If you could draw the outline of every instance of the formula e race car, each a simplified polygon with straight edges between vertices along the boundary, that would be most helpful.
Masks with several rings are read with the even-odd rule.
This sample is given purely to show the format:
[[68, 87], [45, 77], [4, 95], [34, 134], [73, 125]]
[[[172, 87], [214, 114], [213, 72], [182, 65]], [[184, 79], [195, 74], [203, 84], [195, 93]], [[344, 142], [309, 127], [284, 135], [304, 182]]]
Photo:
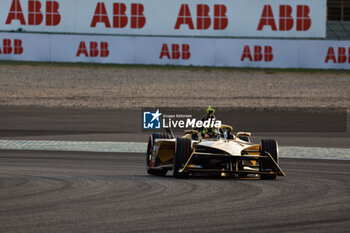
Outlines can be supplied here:
[[[174, 177], [179, 178], [184, 178], [201, 173], [212, 175], [231, 177], [246, 177], [251, 174], [262, 179], [276, 179], [276, 176], [286, 176], [279, 165], [279, 152], [277, 140], [265, 139], [261, 140], [260, 144], [254, 144], [250, 142], [251, 133], [245, 132], [240, 132], [235, 135], [231, 126], [221, 124], [219, 128], [207, 128], [203, 127], [186, 130], [184, 136], [176, 138], [169, 128], [166, 133], [154, 133], [149, 137], [146, 158], [146, 167], [148, 174], [159, 176], [165, 176], [170, 169]], [[215, 110], [209, 107], [202, 121], [215, 118], [214, 114]]]

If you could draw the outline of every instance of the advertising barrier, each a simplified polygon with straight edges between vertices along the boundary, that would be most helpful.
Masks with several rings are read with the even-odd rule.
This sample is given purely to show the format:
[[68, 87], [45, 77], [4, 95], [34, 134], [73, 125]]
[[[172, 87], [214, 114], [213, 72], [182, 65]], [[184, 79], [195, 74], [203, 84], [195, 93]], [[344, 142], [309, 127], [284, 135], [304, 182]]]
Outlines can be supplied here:
[[20, 33], [0, 33], [0, 60], [46, 61], [57, 62], [86, 62], [128, 64], [143, 64], [211, 66], [244, 67], [298, 68], [350, 69], [350, 41], [303, 40], [251, 39], [200, 38], [141, 37], [123, 36], [64, 35]]
[[208, 0], [184, 0], [180, 1], [174, 0], [0, 0], [0, 31], [9, 31], [45, 32], [64, 33], [99, 34], [129, 35], [210, 37], [268, 37], [291, 38], [324, 38], [326, 34], [326, 0]]

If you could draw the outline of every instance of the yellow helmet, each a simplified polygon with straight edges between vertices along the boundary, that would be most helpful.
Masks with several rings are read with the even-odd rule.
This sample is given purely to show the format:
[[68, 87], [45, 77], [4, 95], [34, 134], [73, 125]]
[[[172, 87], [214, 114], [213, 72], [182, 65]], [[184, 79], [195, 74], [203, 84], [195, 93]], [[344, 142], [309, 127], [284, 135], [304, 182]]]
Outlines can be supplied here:
[[215, 113], [215, 109], [211, 108], [211, 106], [209, 106], [206, 111], [206, 113], [214, 114]]

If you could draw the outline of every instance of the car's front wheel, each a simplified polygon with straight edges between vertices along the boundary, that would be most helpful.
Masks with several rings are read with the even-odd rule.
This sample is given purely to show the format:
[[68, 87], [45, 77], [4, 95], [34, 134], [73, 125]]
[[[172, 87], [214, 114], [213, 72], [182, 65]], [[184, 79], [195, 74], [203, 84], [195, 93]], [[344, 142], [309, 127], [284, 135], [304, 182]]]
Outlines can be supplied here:
[[192, 152], [192, 146], [191, 139], [185, 138], [177, 138], [176, 140], [175, 151], [173, 161], [173, 176], [177, 178], [185, 178], [189, 176], [189, 173], [185, 172], [179, 172], [179, 171], [186, 163], [190, 156]]
[[[266, 140], [261, 140], [260, 145], [260, 151], [263, 155], [266, 152], [268, 152], [278, 165], [279, 161], [279, 155], [278, 144], [276, 140], [268, 139], [269, 140], [264, 139]], [[271, 159], [265, 159], [261, 160], [259, 165], [260, 167], [260, 171], [265, 172], [274, 172], [276, 167], [274, 163]], [[261, 174], [261, 179], [276, 179], [276, 175], [274, 174]]]
[[146, 160], [146, 169], [148, 174], [159, 176], [165, 176], [167, 173], [168, 169], [156, 169], [152, 168], [152, 161], [155, 139], [167, 139], [170, 137], [166, 134], [154, 133], [149, 137], [147, 149]]

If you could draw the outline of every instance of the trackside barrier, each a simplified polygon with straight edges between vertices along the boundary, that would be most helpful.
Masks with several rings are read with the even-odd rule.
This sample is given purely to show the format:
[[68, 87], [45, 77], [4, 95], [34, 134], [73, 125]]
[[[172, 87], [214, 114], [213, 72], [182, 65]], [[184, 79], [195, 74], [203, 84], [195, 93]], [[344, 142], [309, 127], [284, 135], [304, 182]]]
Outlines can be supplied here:
[[54, 34], [8, 33], [0, 33], [0, 60], [42, 61], [61, 62], [86, 62], [128, 64], [143, 64], [211, 66], [246, 67], [297, 68], [350, 69], [350, 41], [303, 40], [251, 39], [198, 38], [189, 38], [114, 36], [72, 35]]
[[71, 33], [88, 34], [139, 35], [156, 36], [239, 37], [315, 38], [324, 38], [326, 34], [326, 0], [207, 0], [73, 0], [0, 0], [0, 31], [12, 31], [23, 30], [29, 32]]

